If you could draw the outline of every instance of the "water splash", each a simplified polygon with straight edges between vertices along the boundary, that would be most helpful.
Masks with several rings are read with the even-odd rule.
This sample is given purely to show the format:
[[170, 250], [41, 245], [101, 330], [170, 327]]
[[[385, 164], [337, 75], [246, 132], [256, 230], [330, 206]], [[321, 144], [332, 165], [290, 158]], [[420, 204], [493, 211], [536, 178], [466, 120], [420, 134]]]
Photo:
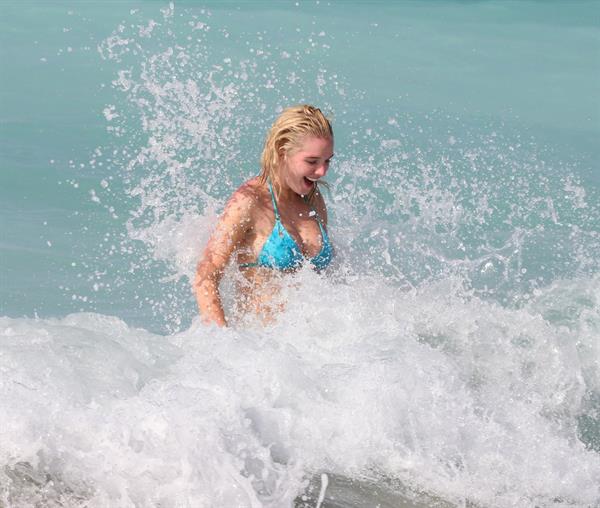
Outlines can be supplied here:
[[301, 32], [293, 41], [278, 41], [275, 30], [233, 35], [227, 27], [213, 24], [210, 10], [188, 12], [168, 9], [157, 22], [139, 17], [136, 24], [124, 23], [98, 47], [102, 56], [120, 67], [113, 83], [115, 98], [104, 111], [111, 130], [126, 147], [110, 160], [123, 181], [124, 195], [96, 197], [105, 201], [123, 200], [128, 216], [126, 233], [119, 236], [121, 253], [135, 253], [127, 272], [142, 271], [145, 279], [158, 279], [161, 284], [143, 288], [135, 298], [149, 304], [146, 294], [162, 294], [151, 303], [155, 318], [170, 330], [179, 329], [194, 311], [188, 286], [197, 256], [226, 197], [246, 178], [256, 173], [262, 138], [275, 114], [284, 106], [316, 96], [333, 117], [340, 148], [330, 174], [330, 213], [340, 273], [382, 275], [404, 288], [418, 287], [423, 282], [458, 276], [476, 294], [509, 305], [523, 305], [534, 291], [558, 278], [597, 273], [599, 259], [591, 254], [600, 248], [600, 200], [594, 187], [586, 191], [571, 164], [523, 133], [492, 120], [482, 128], [437, 110], [418, 117], [405, 111], [401, 97], [382, 111], [366, 107], [365, 91], [353, 90], [327, 59], [335, 40], [324, 32]]
[[[33, 497], [42, 490], [103, 505], [115, 502], [177, 504], [194, 499], [201, 506], [300, 506], [312, 479], [326, 470], [330, 483], [324, 500], [338, 489], [374, 496], [376, 491], [410, 492], [451, 505], [528, 506], [591, 506], [599, 499], [597, 338], [600, 333], [598, 280], [599, 202], [596, 188], [586, 186], [575, 165], [499, 121], [474, 126], [439, 110], [422, 115], [406, 112], [400, 99], [381, 110], [366, 108], [365, 91], [355, 90], [326, 57], [335, 40], [315, 29], [291, 41], [278, 40], [274, 31], [236, 34], [227, 26], [214, 23], [209, 11], [195, 15], [169, 7], [153, 22], [141, 15], [135, 23], [124, 23], [99, 46], [102, 56], [115, 65], [114, 94], [103, 112], [116, 146], [99, 148], [95, 155], [114, 171], [89, 198], [111, 217], [127, 217], [125, 227], [108, 238], [91, 264], [99, 274], [93, 283], [101, 283], [119, 272], [119, 283], [110, 282], [109, 296], [116, 297], [119, 286], [138, 306], [152, 309], [159, 329], [179, 332], [164, 338], [97, 315], [77, 315], [50, 321], [6, 320], [3, 324], [9, 350], [4, 361], [24, 366], [0, 392], [6, 401], [23, 400], [49, 417], [35, 423], [25, 414], [14, 414], [3, 432], [5, 473], [0, 479], [5, 500], [30, 486]], [[336, 266], [325, 279], [303, 270], [284, 292], [289, 306], [279, 322], [267, 330], [210, 330], [188, 322], [196, 314], [188, 287], [196, 258], [228, 193], [255, 171], [262, 139], [277, 110], [291, 103], [319, 99], [334, 117], [338, 148], [330, 176], [330, 227], [337, 251]]]
[[[468, 501], [484, 506], [588, 506], [597, 502], [600, 476], [600, 456], [581, 441], [579, 418], [588, 403], [586, 393], [598, 383], [593, 358], [600, 321], [599, 280], [571, 284], [578, 303], [571, 313], [558, 315], [553, 293], [564, 294], [564, 287], [542, 292], [526, 309], [510, 309], [463, 294], [459, 288], [440, 283], [405, 292], [369, 276], [349, 284], [334, 284], [307, 271], [301, 284], [289, 285], [289, 306], [280, 324], [260, 331], [208, 329], [199, 325], [170, 337], [157, 336], [97, 314], [78, 314], [55, 320], [1, 319], [2, 368], [11, 368], [11, 374], [0, 390], [2, 404], [16, 409], [4, 418], [1, 461], [9, 467], [0, 477], [2, 496], [80, 496], [91, 506], [161, 503], [168, 507], [193, 500], [197, 506], [292, 506], [315, 474], [330, 474], [332, 489], [357, 500], [371, 491], [373, 500], [386, 491], [427, 496], [460, 506]], [[29, 414], [33, 407], [40, 418], [32, 419]]]

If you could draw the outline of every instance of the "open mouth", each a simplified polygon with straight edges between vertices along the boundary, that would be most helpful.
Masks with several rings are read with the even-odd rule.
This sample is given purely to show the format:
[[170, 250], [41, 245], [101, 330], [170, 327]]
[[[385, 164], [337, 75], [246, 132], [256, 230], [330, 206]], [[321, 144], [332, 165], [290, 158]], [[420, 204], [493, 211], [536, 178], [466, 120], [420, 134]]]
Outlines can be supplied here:
[[307, 177], [304, 177], [304, 179], [305, 183], [309, 186], [312, 186], [317, 180], [318, 179], [314, 179], [314, 180]]

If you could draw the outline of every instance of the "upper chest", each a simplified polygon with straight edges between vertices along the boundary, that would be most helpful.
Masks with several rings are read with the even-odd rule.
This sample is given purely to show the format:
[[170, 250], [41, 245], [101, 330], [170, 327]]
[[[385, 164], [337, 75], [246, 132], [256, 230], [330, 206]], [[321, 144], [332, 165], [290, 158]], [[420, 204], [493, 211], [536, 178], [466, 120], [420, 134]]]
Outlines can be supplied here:
[[276, 228], [277, 217], [269, 195], [267, 199], [261, 199], [252, 234], [251, 243], [257, 253], [271, 235], [283, 234], [287, 232], [304, 256], [313, 257], [318, 254], [322, 245], [322, 236], [316, 211], [306, 202], [299, 200], [293, 203], [280, 203], [277, 207], [281, 228]]

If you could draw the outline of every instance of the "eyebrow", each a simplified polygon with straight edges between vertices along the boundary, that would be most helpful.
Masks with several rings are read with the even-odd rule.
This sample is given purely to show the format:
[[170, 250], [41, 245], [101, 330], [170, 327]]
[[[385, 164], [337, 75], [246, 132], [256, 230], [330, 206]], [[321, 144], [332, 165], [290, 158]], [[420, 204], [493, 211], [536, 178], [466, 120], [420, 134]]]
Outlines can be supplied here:
[[[305, 159], [318, 159], [321, 157], [317, 156], [305, 156]], [[335, 154], [332, 154], [331, 156], [326, 159], [327, 160], [328, 160], [334, 157]]]

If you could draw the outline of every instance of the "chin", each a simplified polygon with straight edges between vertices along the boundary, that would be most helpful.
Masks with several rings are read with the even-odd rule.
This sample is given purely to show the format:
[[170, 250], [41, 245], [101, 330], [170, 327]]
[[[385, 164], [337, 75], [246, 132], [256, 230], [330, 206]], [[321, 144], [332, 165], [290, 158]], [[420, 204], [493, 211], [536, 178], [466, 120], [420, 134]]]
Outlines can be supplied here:
[[302, 186], [305, 194], [310, 192], [315, 188], [316, 184], [316, 182], [308, 181], [304, 177], [302, 181]]

